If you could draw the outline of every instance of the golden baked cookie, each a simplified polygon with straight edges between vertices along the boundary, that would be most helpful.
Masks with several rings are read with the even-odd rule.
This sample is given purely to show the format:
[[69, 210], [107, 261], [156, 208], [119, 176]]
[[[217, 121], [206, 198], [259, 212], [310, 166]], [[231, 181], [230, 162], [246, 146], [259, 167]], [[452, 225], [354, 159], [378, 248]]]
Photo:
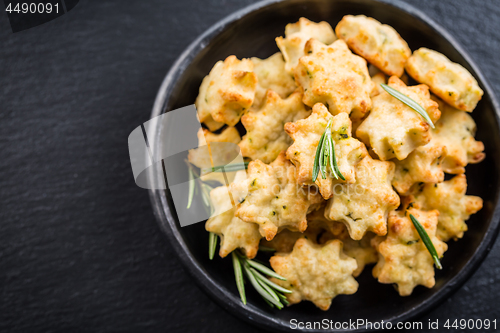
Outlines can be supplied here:
[[[385, 91], [373, 98], [373, 107], [367, 118], [361, 123], [356, 132], [357, 137], [366, 144], [370, 146], [380, 159], [385, 161], [395, 157], [399, 160], [403, 160], [416, 148], [424, 145], [431, 141], [432, 135], [430, 130], [430, 126], [420, 114]], [[437, 121], [441, 115], [437, 103], [430, 99], [430, 94], [426, 85], [406, 86], [399, 78], [392, 76], [389, 80], [389, 86], [395, 89], [409, 97], [421, 105], [426, 111], [433, 122]]]
[[439, 52], [422, 47], [414, 52], [408, 60], [406, 64], [406, 71], [417, 81], [425, 84], [429, 86], [432, 92], [449, 104], [462, 111], [472, 112], [482, 97], [483, 93], [476, 80], [463, 66], [453, 62]]
[[269, 89], [274, 91], [283, 99], [287, 98], [297, 87], [294, 81], [293, 75], [292, 75], [285, 71], [285, 63], [281, 53], [278, 52], [266, 59], [261, 59], [254, 57], [250, 58], [254, 66], [254, 72], [257, 77], [257, 86], [254, 100], [253, 107], [260, 108], [266, 97], [267, 90]]
[[[219, 253], [221, 257], [225, 257], [237, 248], [242, 249], [245, 254], [248, 258], [254, 258], [257, 253], [261, 237], [257, 225], [244, 222], [235, 216], [235, 207], [232, 205], [227, 186], [221, 186], [212, 190], [210, 194], [210, 199], [214, 212], [211, 217], [207, 220], [205, 227], [207, 231], [217, 234], [221, 240], [220, 249]], [[244, 171], [239, 171], [235, 180], [238, 181], [246, 178]]]
[[306, 43], [305, 50], [306, 55], [300, 58], [299, 62], [294, 71], [296, 83], [302, 88], [304, 93], [303, 103], [311, 107], [318, 102], [326, 105], [332, 115], [344, 113], [360, 119], [371, 107], [370, 95], [374, 87], [368, 72], [366, 60], [352, 53], [343, 40], [338, 40], [328, 46], [312, 38]]
[[450, 180], [437, 184], [426, 184], [415, 190], [412, 196], [404, 200], [413, 203], [414, 207], [428, 210], [435, 209], [439, 211], [439, 220], [437, 232], [437, 236], [443, 241], [447, 241], [452, 238], [457, 239], [462, 237], [467, 228], [465, 221], [469, 219], [470, 215], [477, 213], [483, 207], [483, 201], [480, 197], [474, 196], [466, 195], [467, 186], [466, 175], [460, 174]]
[[323, 245], [318, 245], [304, 238], [301, 238], [296, 241], [292, 252], [287, 254], [279, 253], [270, 258], [270, 262], [273, 269], [280, 275], [286, 278], [286, 281], [278, 280], [272, 277], [272, 281], [292, 291], [287, 297], [290, 304], [296, 304], [303, 300], [307, 300], [312, 302], [319, 308], [325, 311], [329, 309], [333, 298], [340, 294], [354, 294], [358, 288], [358, 284], [352, 275], [357, 266], [356, 260], [345, 255], [342, 250], [342, 242], [338, 240], [332, 240]]
[[285, 227], [293, 231], [305, 231], [307, 227], [307, 213], [319, 207], [323, 200], [317, 189], [301, 186], [297, 183], [295, 167], [285, 157], [285, 152], [281, 152], [275, 161], [268, 165], [258, 160], [250, 162], [248, 166], [248, 176], [246, 180], [231, 184], [231, 191], [235, 193], [247, 192], [245, 196], [235, 198], [238, 202], [235, 215], [246, 222], [258, 224], [260, 233], [268, 240], [273, 239], [279, 229]]
[[220, 125], [213, 124], [212, 120], [218, 123], [226, 124], [230, 126], [236, 125], [245, 111], [248, 110], [253, 103], [257, 84], [257, 78], [253, 70], [253, 62], [249, 59], [245, 59], [239, 60], [233, 55], [228, 57], [223, 61], [217, 62], [212, 69], [207, 77], [203, 80], [195, 105], [197, 109], [200, 122], [205, 123], [215, 128]]
[[364, 15], [346, 15], [338, 24], [335, 29], [336, 34], [339, 38], [344, 40], [353, 51], [377, 67], [386, 74], [390, 76], [395, 75], [399, 77], [404, 73], [404, 69], [407, 59], [411, 56], [411, 51], [406, 41], [402, 39], [395, 29], [372, 18]]
[[303, 17], [301, 17], [298, 22], [287, 24], [285, 28], [285, 37], [277, 37], [276, 42], [278, 47], [281, 51], [285, 60], [285, 70], [289, 73], [293, 75], [293, 69], [297, 66], [299, 58], [304, 55], [304, 46], [309, 39], [313, 38], [324, 44], [331, 44], [337, 39], [332, 28], [328, 23], [323, 21], [318, 23], [313, 22]]
[[301, 100], [302, 96], [300, 91], [296, 91], [286, 99], [282, 99], [275, 91], [268, 90], [264, 105], [259, 109], [253, 109], [244, 115], [241, 120], [247, 132], [243, 137], [239, 145], [242, 155], [253, 160], [258, 159], [265, 163], [270, 163], [275, 160], [280, 152], [287, 149], [291, 145], [292, 140], [285, 131], [284, 124], [288, 122], [292, 122], [301, 119], [306, 118], [311, 112], [307, 110]]
[[411, 209], [400, 211], [394, 211], [390, 213], [388, 221], [388, 233], [386, 238], [375, 238], [372, 243], [376, 248], [379, 254], [379, 260], [373, 270], [373, 275], [381, 283], [395, 284], [400, 295], [405, 296], [411, 295], [414, 288], [418, 285], [422, 285], [428, 288], [432, 288], [435, 283], [434, 275], [435, 275], [433, 259], [410, 219], [409, 214], [412, 214], [420, 223], [424, 227], [440, 258], [447, 249], [447, 245], [436, 237], [436, 230], [439, 212], [437, 210], [427, 211], [410, 208]]
[[[297, 167], [298, 173], [297, 181], [303, 185], [312, 185], [312, 174], [314, 161], [317, 148], [320, 139], [325, 130], [329, 120], [331, 120], [331, 130], [338, 167], [345, 179], [345, 182], [350, 183], [354, 182], [355, 174], [354, 169], [357, 163], [367, 154], [365, 146], [358, 140], [352, 137], [351, 128], [351, 122], [346, 113], [341, 113], [335, 116], [331, 115], [323, 104], [319, 103], [313, 107], [312, 113], [308, 118], [285, 124], [285, 130], [295, 142], [287, 149], [286, 154], [287, 158]], [[321, 174], [317, 177], [315, 183], [319, 188], [320, 192], [325, 199], [330, 199], [333, 195], [333, 187], [343, 180], [334, 178], [328, 165], [326, 178], [324, 180]]]
[[394, 175], [395, 166], [393, 162], [374, 160], [370, 156], [366, 156], [356, 167], [356, 182], [352, 184], [339, 184], [334, 189], [334, 193], [333, 198], [328, 201], [325, 211], [325, 215], [329, 220], [342, 222], [347, 226], [350, 235], [353, 240], [361, 240], [367, 231], [372, 231], [378, 235], [385, 235], [387, 232], [387, 217], [390, 211], [396, 209], [399, 205], [400, 199], [396, 192], [392, 188], [391, 181]]

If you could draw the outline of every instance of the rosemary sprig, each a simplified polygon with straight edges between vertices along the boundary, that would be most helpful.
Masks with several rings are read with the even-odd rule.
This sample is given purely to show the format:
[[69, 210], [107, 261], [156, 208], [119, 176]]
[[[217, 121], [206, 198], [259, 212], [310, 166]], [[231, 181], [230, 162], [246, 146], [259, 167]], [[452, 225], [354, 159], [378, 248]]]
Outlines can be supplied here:
[[275, 252], [277, 251], [273, 248], [264, 246], [259, 246], [259, 251], [266, 252]]
[[[275, 306], [279, 309], [283, 308], [283, 304], [278, 300], [278, 301], [265, 289], [262, 286], [257, 280], [253, 274], [250, 270], [248, 265], [243, 265], [244, 270], [246, 274], [246, 276], [254, 288], [265, 300], [269, 302]], [[276, 297], [279, 299], [278, 295]]]
[[194, 169], [193, 165], [186, 160], [185, 162], [188, 167], [189, 182], [188, 203], [186, 209], [190, 209], [191, 208], [194, 196], [196, 196], [199, 188], [202, 195], [202, 199], [204, 204], [204, 207], [208, 215], [211, 215], [213, 211], [213, 208], [210, 202], [210, 193], [213, 188], [209, 185], [201, 180], [199, 173]]
[[218, 166], [207, 168], [202, 169], [203, 173], [216, 172], [231, 172], [248, 169], [248, 166], [249, 162], [246, 162], [242, 163], [237, 163], [220, 166]]
[[420, 223], [412, 214], [410, 214], [410, 218], [412, 222], [420, 236], [427, 249], [431, 255], [437, 268], [442, 270], [442, 266], [440, 262], [439, 257], [435, 248], [431, 240], [423, 226]]
[[320, 156], [322, 155], [323, 151], [323, 148], [322, 150], [326, 129], [325, 131], [320, 138], [317, 148], [315, 156], [315, 158], [313, 166], [313, 180], [314, 182], [317, 178], [319, 172], [320, 160]]
[[202, 199], [205, 206], [205, 207], [210, 209], [210, 215], [211, 215], [213, 207], [211, 206], [210, 201], [210, 193], [213, 188], [205, 183], [204, 183], [200, 181], [200, 185], [202, 194]]
[[341, 178], [339, 179], [345, 180], [345, 178], [340, 171], [337, 164], [335, 152], [334, 144], [331, 133], [331, 118], [327, 124], [326, 128], [319, 141], [316, 152], [313, 168], [312, 180], [315, 182], [320, 171], [323, 179], [326, 179], [326, 168], [329, 163], [330, 169], [336, 179]]
[[[186, 163], [188, 167], [189, 179], [189, 188], [187, 209], [190, 209], [192, 205], [193, 199], [197, 192], [199, 187], [202, 197], [204, 207], [208, 215], [211, 215], [213, 212], [213, 208], [210, 202], [210, 193], [213, 188], [209, 185], [201, 181], [199, 177], [199, 173], [195, 171], [192, 165], [186, 159]], [[210, 232], [209, 235], [209, 258], [211, 261], [214, 257], [217, 245], [218, 236], [214, 233]]]
[[189, 186], [188, 201], [186, 209], [190, 209], [194, 195], [195, 183], [195, 177], [194, 175], [191, 167], [188, 168], [189, 182]]
[[288, 293], [292, 293], [291, 291], [282, 287], [278, 285], [266, 278], [261, 274], [259, 272], [252, 268], [251, 270], [259, 281], [263, 282], [263, 283], [268, 285], [278, 291], [286, 294]]
[[290, 304], [287, 299], [286, 296], [283, 295], [279, 293], [278, 292], [278, 296], [283, 304], [288, 305]]
[[[279, 275], [267, 267], [253, 260], [247, 258], [237, 251], [233, 251], [232, 256], [233, 266], [235, 274], [235, 278], [240, 297], [243, 303], [246, 304], [246, 295], [244, 287], [245, 276], [254, 288], [269, 306], [280, 309], [289, 304], [284, 294], [291, 293], [291, 291], [278, 285], [266, 278], [263, 274], [282, 280], [286, 280], [285, 278]], [[242, 272], [246, 273], [243, 275]]]
[[252, 260], [248, 259], [245, 258], [246, 263], [252, 267], [253, 268], [258, 270], [263, 273], [267, 275], [278, 279], [284, 281], [287, 279], [279, 275], [272, 270], [265, 266], [264, 265]]
[[234, 268], [235, 277], [238, 291], [239, 291], [240, 297], [244, 305], [245, 304], [246, 306], [246, 297], [244, 285], [244, 279], [243, 277], [241, 263], [238, 257], [234, 251], [232, 253], [233, 268]]
[[211, 261], [214, 257], [217, 245], [218, 235], [212, 232], [209, 232], [209, 258]]
[[[291, 293], [291, 291], [276, 284], [271, 281], [262, 274], [282, 280], [287, 280], [269, 268], [258, 262], [247, 258], [236, 251], [232, 251], [232, 257], [233, 267], [238, 291], [243, 304], [247, 304], [244, 282], [244, 276], [246, 276], [250, 283], [261, 296], [268, 305], [280, 309], [289, 304], [284, 294]], [[194, 195], [199, 186], [205, 208], [212, 210], [209, 195], [212, 187], [201, 181], [198, 174], [190, 163], [186, 161], [189, 171], [189, 196], [187, 210], [191, 207]], [[217, 245], [218, 237], [215, 233], [209, 232], [209, 259], [212, 260], [215, 255]], [[248, 163], [244, 163], [211, 168], [210, 170], [218, 170], [228, 172], [242, 170], [248, 166]], [[264, 247], [260, 250], [267, 251], [276, 251], [273, 249]]]
[[411, 98], [397, 90], [391, 87], [386, 84], [381, 83], [382, 88], [388, 93], [414, 110], [421, 115], [430, 126], [434, 129], [435, 127], [427, 112], [421, 105]]
[[330, 129], [327, 133], [327, 139], [329, 151], [329, 158], [330, 165], [331, 169], [333, 164], [334, 174], [334, 175], [338, 175], [342, 180], [346, 180], [342, 174], [339, 169], [337, 164], [333, 140], [331, 132], [331, 127]]

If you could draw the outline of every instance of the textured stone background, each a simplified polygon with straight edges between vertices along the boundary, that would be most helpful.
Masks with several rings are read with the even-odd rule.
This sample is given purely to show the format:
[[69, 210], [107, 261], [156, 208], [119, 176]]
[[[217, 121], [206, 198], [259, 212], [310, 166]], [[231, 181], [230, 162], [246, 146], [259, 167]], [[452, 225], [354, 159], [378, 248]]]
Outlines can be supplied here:
[[[83, 331], [254, 332], [254, 328], [229, 315], [212, 302], [183, 270], [153, 217], [147, 193], [134, 185], [128, 159], [127, 136], [136, 126], [148, 119], [156, 93], [164, 76], [175, 59], [188, 44], [216, 21], [252, 2], [248, 0], [196, 1], [112, 1], [92, 2], [82, 0], [71, 12], [51, 22], [27, 31], [12, 34], [5, 14], [0, 14], [0, 80], [2, 88], [0, 96], [0, 203], [0, 332]], [[500, 86], [497, 64], [500, 51], [500, 7], [496, 0], [421, 0], [412, 2], [454, 34], [478, 63], [498, 94]], [[498, 242], [478, 271], [458, 292], [422, 320], [454, 318], [499, 318], [500, 246]]]

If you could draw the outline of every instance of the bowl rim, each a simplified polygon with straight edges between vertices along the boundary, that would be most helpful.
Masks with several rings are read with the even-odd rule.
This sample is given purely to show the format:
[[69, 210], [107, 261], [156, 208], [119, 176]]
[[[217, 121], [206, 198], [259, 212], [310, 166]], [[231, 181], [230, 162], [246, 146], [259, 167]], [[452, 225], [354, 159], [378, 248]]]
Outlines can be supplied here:
[[[291, 331], [290, 327], [251, 304], [243, 305], [239, 297], [217, 283], [197, 261], [191, 253], [183, 240], [167, 202], [164, 190], [149, 190], [149, 195], [155, 216], [160, 226], [173, 246], [175, 252], [182, 265], [206, 294], [226, 311], [247, 322], [258, 327], [269, 330]], [[165, 106], [170, 97], [177, 80], [199, 52], [205, 48], [207, 44], [230, 24], [258, 9], [287, 0], [265, 0], [247, 6], [225, 17], [214, 24], [197, 38], [184, 50], [173, 64], [163, 80], [156, 97], [151, 114], [151, 119], [162, 114]], [[409, 320], [423, 315], [440, 304], [468, 280], [477, 269], [490, 251], [498, 234], [500, 225], [500, 200], [497, 196], [489, 226], [481, 242], [464, 267], [435, 294], [401, 314], [385, 320], [394, 323]], [[500, 122], [500, 107], [493, 90], [480, 69], [468, 53], [454, 37], [444, 28], [424, 13], [408, 3], [391, 0], [371, 0], [374, 2], [389, 5], [405, 12], [422, 21], [448, 41], [465, 60], [475, 73], [477, 79], [483, 87], [492, 104], [494, 110], [497, 126]], [[354, 330], [331, 330], [331, 332], [363, 332], [372, 331], [365, 328]], [[156, 178], [156, 174], [150, 173], [151, 177]], [[307, 332], [320, 332], [315, 330], [307, 330]], [[158, 135], [154, 135], [154, 140], [158, 140]], [[293, 331], [303, 331], [298, 329]]]

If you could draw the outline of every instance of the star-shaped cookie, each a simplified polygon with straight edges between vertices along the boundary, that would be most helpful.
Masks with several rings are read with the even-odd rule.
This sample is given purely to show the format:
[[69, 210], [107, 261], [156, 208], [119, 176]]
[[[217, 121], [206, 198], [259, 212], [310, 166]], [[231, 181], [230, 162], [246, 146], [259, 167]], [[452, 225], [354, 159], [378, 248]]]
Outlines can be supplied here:
[[[197, 98], [195, 103], [200, 121], [204, 123], [208, 122], [214, 128], [218, 127], [217, 122], [231, 126], [236, 125], [245, 111], [248, 110], [253, 103], [257, 84], [257, 78], [253, 70], [253, 62], [249, 59], [238, 60], [233, 54], [224, 60], [216, 63], [208, 75], [203, 81]], [[211, 122], [210, 116], [216, 123]]]
[[[312, 185], [312, 174], [314, 161], [317, 148], [320, 139], [325, 130], [329, 120], [332, 120], [331, 129], [337, 163], [340, 171], [348, 184], [355, 182], [355, 167], [367, 153], [365, 146], [358, 140], [352, 137], [351, 128], [351, 121], [346, 113], [341, 113], [335, 116], [331, 115], [323, 104], [319, 103], [314, 105], [312, 113], [308, 118], [285, 124], [285, 130], [295, 142], [286, 151], [287, 156], [298, 169], [298, 176], [297, 180], [300, 184], [307, 185]], [[334, 179], [329, 166], [325, 180], [320, 173], [317, 178], [315, 183], [319, 188], [320, 192], [325, 199], [330, 199], [333, 195], [334, 186], [343, 181]]]
[[435, 129], [431, 131], [433, 137], [432, 141], [438, 144], [446, 146], [446, 152], [442, 166], [443, 170], [447, 173], [458, 174], [465, 172], [465, 166], [469, 163], [473, 164], [481, 162], [485, 158], [484, 149], [484, 144], [480, 141], [476, 141], [474, 137], [476, 130], [476, 124], [470, 115], [465, 112], [454, 108], [441, 101], [438, 101], [441, 112], [441, 117], [437, 123]]
[[447, 249], [447, 245], [436, 237], [436, 230], [439, 212], [437, 210], [425, 211], [412, 208], [402, 211], [394, 211], [390, 213], [388, 221], [388, 233], [386, 238], [377, 237], [373, 239], [372, 244], [376, 247], [379, 254], [379, 260], [373, 271], [373, 275], [380, 283], [396, 284], [398, 292], [402, 296], [409, 296], [417, 285], [422, 285], [428, 288], [432, 288], [435, 284], [434, 273], [434, 261], [410, 219], [409, 214], [413, 215], [425, 229], [435, 248], [440, 258]]
[[352, 275], [357, 266], [356, 260], [345, 255], [342, 250], [342, 242], [338, 240], [332, 240], [322, 245], [315, 244], [311, 241], [304, 238], [299, 238], [296, 242], [292, 252], [287, 254], [277, 254], [270, 259], [271, 266], [278, 274], [286, 278], [286, 282], [272, 278], [272, 281], [292, 291], [293, 292], [286, 297], [291, 304], [296, 304], [303, 300], [308, 300], [312, 302], [319, 308], [325, 311], [329, 309], [333, 298], [340, 294], [354, 294], [357, 290], [358, 284]]
[[387, 217], [389, 212], [397, 208], [400, 203], [400, 199], [397, 193], [393, 189], [391, 183], [394, 173], [395, 167], [393, 162], [374, 160], [370, 156], [366, 156], [356, 167], [356, 182], [352, 184], [339, 184], [335, 189], [333, 198], [328, 201], [325, 211], [325, 217], [333, 221], [341, 221], [347, 226], [351, 238], [355, 240], [361, 240], [367, 231], [372, 231], [378, 235], [385, 235], [387, 232]]
[[[361, 123], [356, 132], [357, 137], [366, 144], [371, 147], [381, 160], [388, 160], [395, 157], [399, 160], [405, 159], [415, 148], [429, 143], [432, 137], [430, 130], [430, 126], [420, 114], [385, 91], [373, 98], [373, 107], [367, 118]], [[424, 108], [431, 119], [434, 123], [440, 116], [440, 112], [437, 103], [430, 99], [430, 94], [427, 85], [407, 86], [399, 78], [392, 76], [389, 80], [388, 85], [414, 100]]]
[[266, 59], [261, 59], [254, 57], [250, 58], [254, 66], [254, 72], [257, 77], [257, 86], [254, 100], [253, 107], [260, 108], [266, 97], [267, 90], [272, 90], [278, 94], [283, 99], [287, 98], [297, 87], [294, 80], [293, 75], [292, 75], [285, 71], [285, 63], [281, 53], [278, 52]]
[[252, 110], [244, 115], [241, 120], [243, 125], [247, 131], [239, 145], [243, 156], [248, 157], [254, 160], [258, 159], [265, 163], [270, 163], [275, 160], [280, 152], [287, 149], [293, 141], [287, 134], [284, 129], [284, 123], [291, 122], [305, 118], [311, 113], [305, 107], [301, 100], [302, 95], [300, 91], [296, 91], [286, 99], [282, 99], [276, 92], [268, 89], [264, 105], [259, 110]]
[[431, 143], [417, 148], [405, 159], [401, 161], [395, 160], [396, 168], [395, 175], [392, 183], [400, 195], [406, 195], [414, 184], [419, 183], [436, 183], [444, 181], [444, 174], [442, 166], [442, 163], [445, 156], [446, 148], [444, 145], [434, 144], [433, 140]]
[[331, 44], [337, 39], [332, 28], [328, 23], [323, 21], [318, 23], [313, 22], [303, 17], [301, 17], [298, 22], [287, 24], [285, 28], [285, 38], [281, 37], [276, 37], [276, 42], [278, 47], [281, 51], [286, 62], [285, 68], [288, 73], [293, 73], [293, 69], [297, 66], [299, 58], [304, 55], [304, 46], [309, 39], [313, 38], [325, 44]]
[[[254, 258], [257, 253], [261, 237], [257, 225], [244, 222], [235, 216], [235, 208], [231, 201], [227, 186], [221, 186], [212, 190], [210, 194], [211, 204], [214, 209], [214, 213], [207, 221], [205, 226], [207, 231], [215, 233], [220, 236], [221, 242], [219, 255], [225, 257], [237, 248], [242, 249], [248, 258]], [[244, 171], [239, 171], [234, 181], [238, 181], [246, 178]]]
[[477, 213], [483, 207], [483, 201], [480, 197], [474, 196], [466, 195], [467, 185], [466, 176], [462, 174], [454, 177], [450, 180], [435, 184], [426, 184], [414, 190], [413, 195], [404, 200], [411, 203], [416, 207], [427, 210], [435, 209], [440, 212], [437, 233], [438, 237], [443, 241], [447, 241], [452, 238], [462, 238], [464, 233], [468, 229], [465, 221], [469, 219], [470, 215]]
[[273, 163], [268, 165], [258, 160], [250, 162], [248, 166], [248, 176], [246, 180], [231, 184], [231, 193], [246, 193], [242, 196], [235, 195], [237, 201], [236, 216], [246, 222], [258, 224], [260, 233], [268, 240], [272, 240], [279, 230], [285, 227], [293, 231], [304, 232], [307, 227], [306, 215], [311, 211], [317, 209], [323, 200], [317, 189], [298, 185], [296, 178], [296, 169], [285, 156], [284, 150]]
[[343, 40], [338, 40], [328, 46], [312, 38], [306, 43], [305, 50], [306, 55], [300, 58], [297, 66], [294, 71], [296, 83], [304, 90], [303, 103], [311, 107], [318, 102], [326, 105], [330, 112], [334, 115], [341, 113], [351, 114], [355, 118], [362, 118], [365, 113], [370, 110], [372, 104], [370, 95], [374, 87], [367, 69], [366, 60], [352, 53]]

